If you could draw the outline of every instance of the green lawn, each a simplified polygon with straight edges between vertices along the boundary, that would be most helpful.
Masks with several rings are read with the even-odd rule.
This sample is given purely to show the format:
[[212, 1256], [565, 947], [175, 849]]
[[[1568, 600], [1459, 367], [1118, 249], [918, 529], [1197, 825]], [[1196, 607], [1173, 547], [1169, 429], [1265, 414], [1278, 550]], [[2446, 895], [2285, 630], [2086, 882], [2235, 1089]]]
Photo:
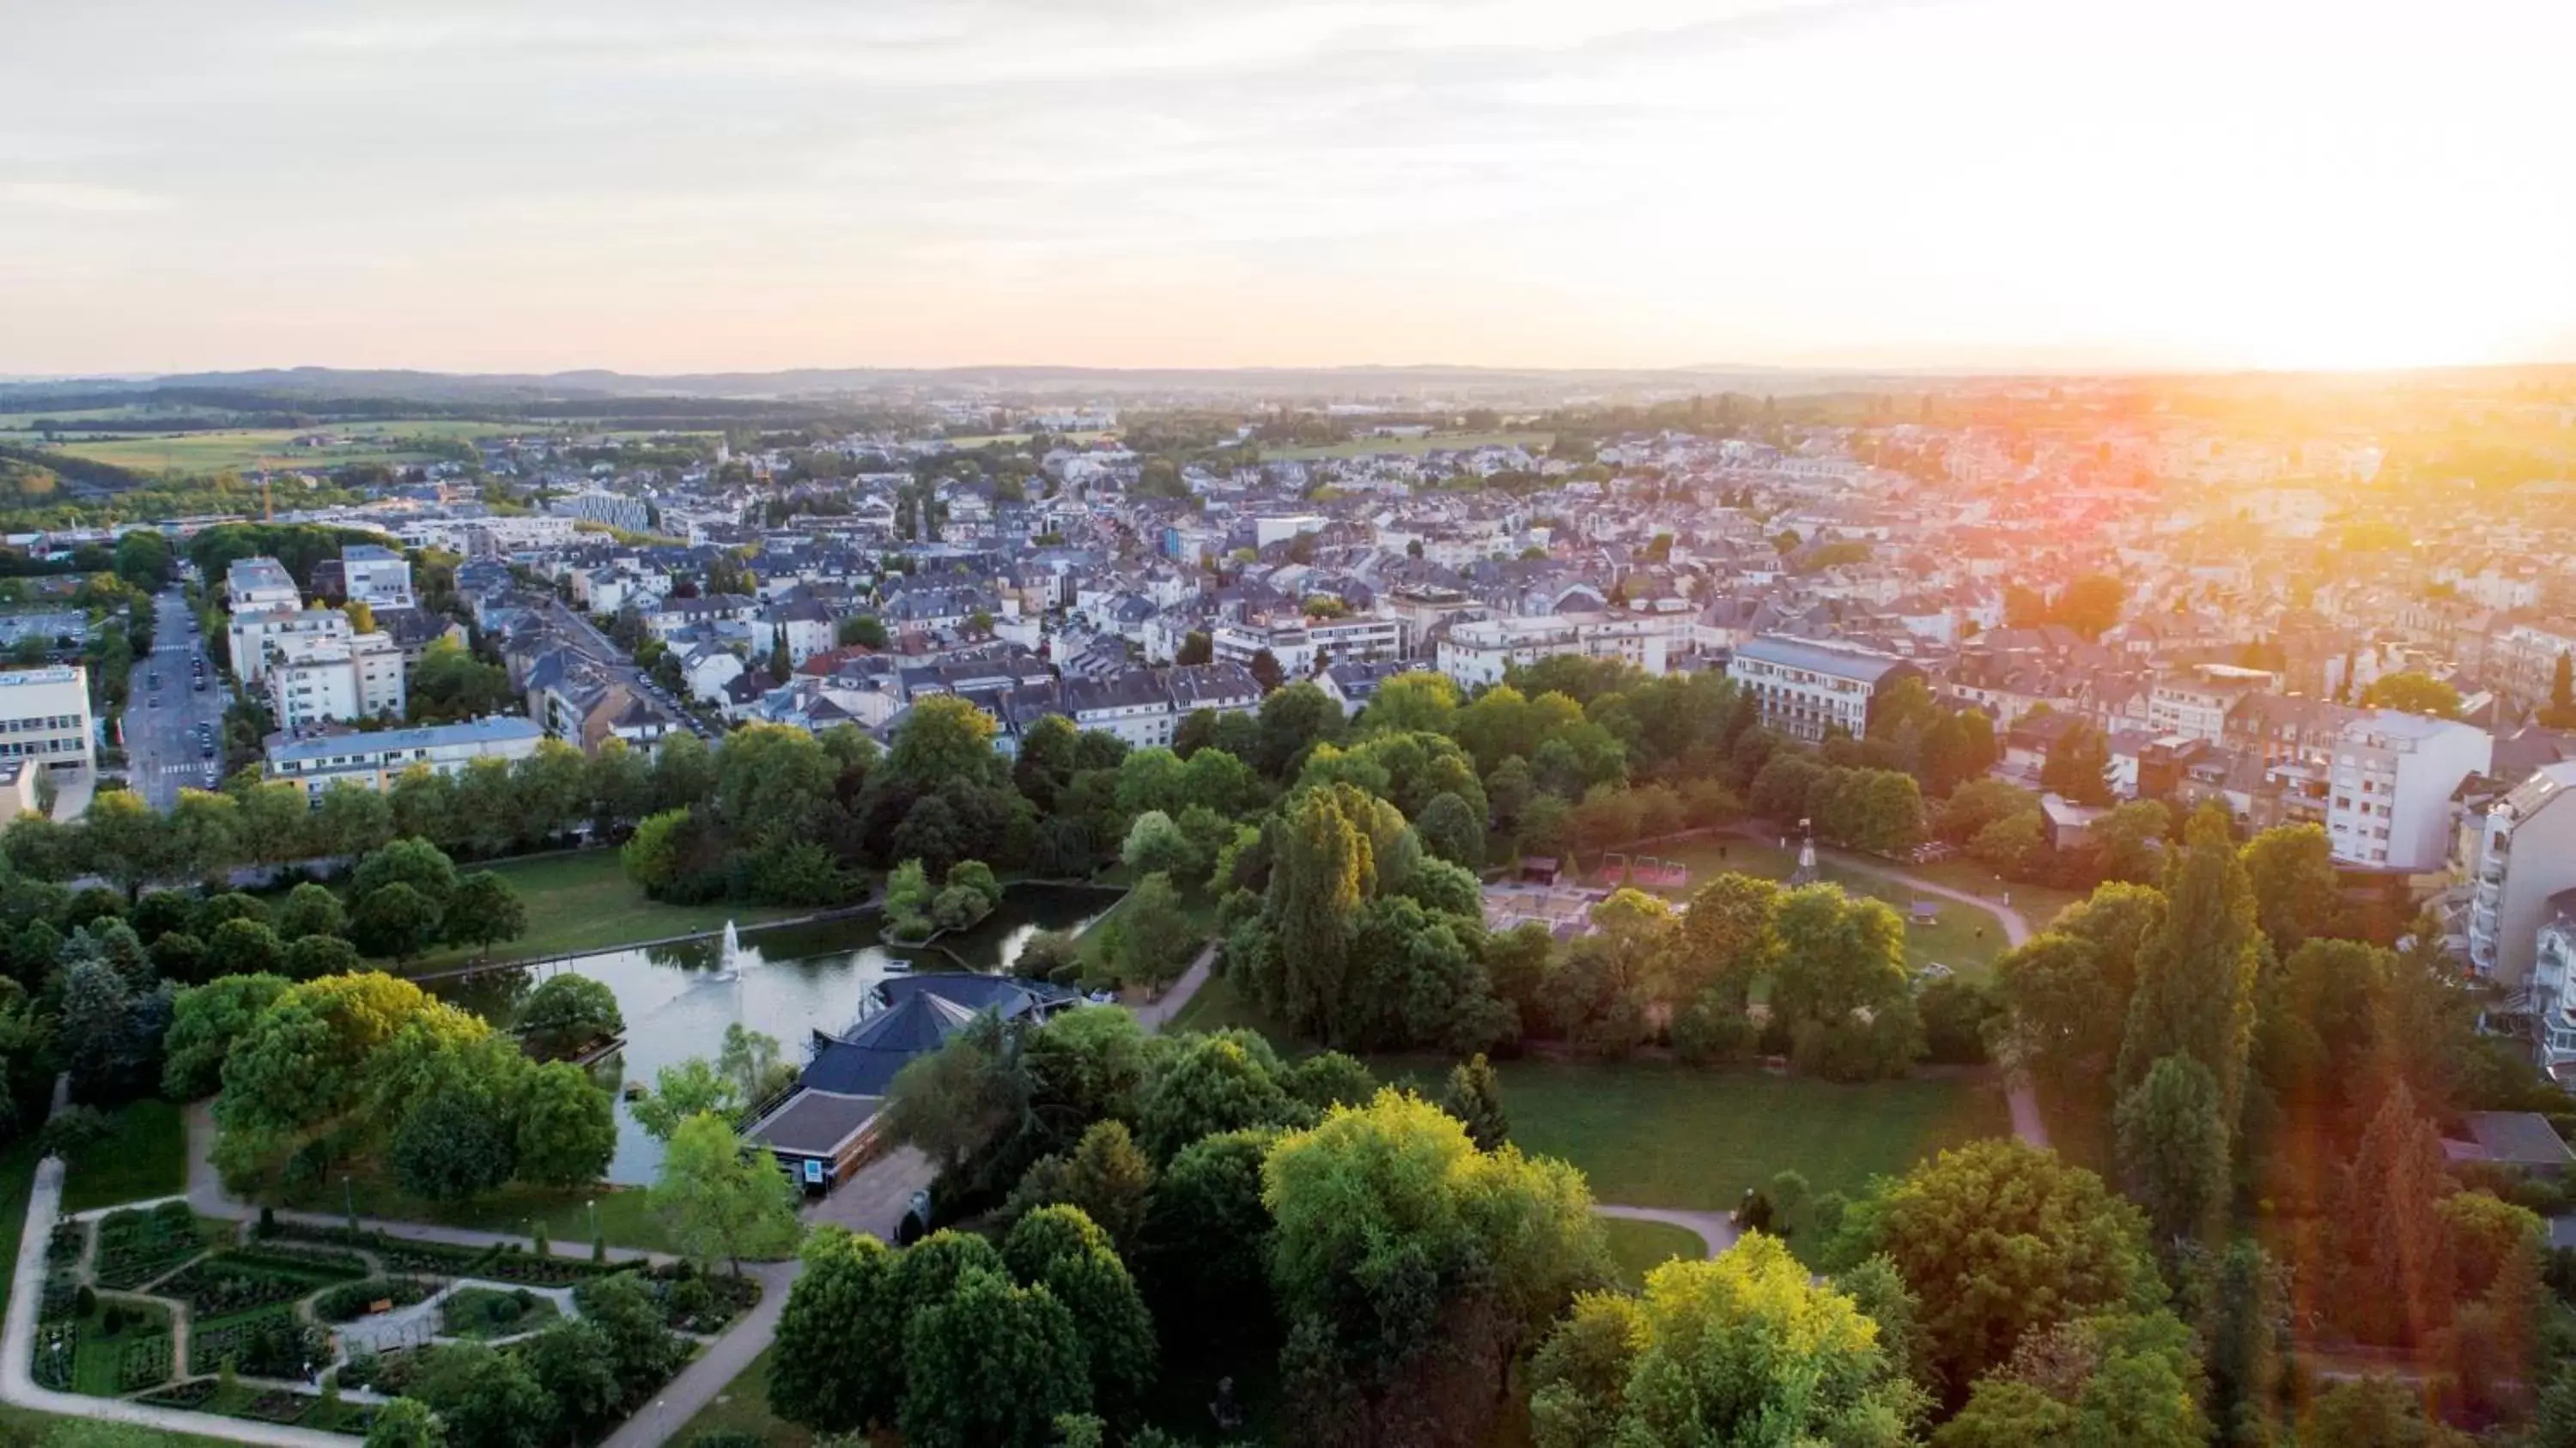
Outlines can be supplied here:
[[[2008, 943], [2001, 921], [1988, 909], [1923, 894], [1884, 874], [1832, 859], [1819, 858], [1820, 876], [1852, 893], [1883, 899], [1907, 919], [1908, 960], [1917, 970], [1936, 963], [1971, 977], [1983, 976]], [[1766, 841], [1727, 836], [1690, 840], [1663, 847], [1649, 847], [1642, 852], [1678, 861], [1690, 870], [1691, 887], [1665, 892], [1678, 899], [1713, 875], [1729, 871], [1785, 880], [1795, 871], [1796, 854]], [[1918, 899], [1938, 904], [1937, 916], [1927, 924], [1912, 923], [1912, 908]]]
[[[359, 1216], [530, 1236], [535, 1223], [543, 1221], [551, 1242], [559, 1247], [586, 1244], [591, 1240], [589, 1203], [596, 1201], [601, 1234], [611, 1247], [667, 1252], [673, 1249], [668, 1233], [648, 1205], [646, 1192], [638, 1188], [556, 1189], [513, 1183], [460, 1206], [440, 1204], [407, 1194], [380, 1173], [362, 1168], [347, 1177]], [[347, 1198], [337, 1178], [326, 1184], [281, 1198], [275, 1206], [336, 1214], [345, 1210]]]
[[1491, 445], [1516, 445], [1541, 450], [1553, 444], [1553, 432], [1489, 432], [1485, 433], [1446, 433], [1417, 438], [1360, 437], [1343, 443], [1276, 449], [1264, 447], [1261, 454], [1267, 460], [1347, 459], [1377, 453], [1420, 456], [1434, 450], [1468, 449]]
[[2043, 931], [2063, 909], [2087, 897], [2083, 894], [2047, 886], [2005, 882], [1977, 862], [1962, 858], [1916, 868], [1915, 872], [1934, 882], [1985, 896], [2002, 897], [2023, 916], [2034, 932]]
[[[404, 445], [423, 438], [458, 439], [502, 435], [527, 430], [513, 424], [434, 419], [381, 421], [308, 429], [224, 429], [158, 436], [101, 436], [57, 444], [55, 450], [77, 457], [145, 471], [208, 472], [249, 469], [271, 462], [301, 468], [330, 468], [354, 463], [423, 461], [430, 456]], [[293, 446], [294, 438], [316, 432], [350, 440], [343, 445], [315, 448]]]
[[1305, 1049], [1285, 1026], [1267, 1015], [1241, 991], [1230, 975], [1212, 974], [1193, 997], [1170, 1021], [1166, 1033], [1206, 1032], [1232, 1028], [1248, 1029], [1266, 1038], [1282, 1050], [1296, 1055]]
[[[661, 938], [720, 930], [729, 918], [744, 927], [811, 912], [801, 908], [727, 904], [680, 906], [651, 900], [625, 875], [617, 852], [611, 848], [496, 862], [487, 866], [517, 890], [525, 905], [528, 933], [493, 948], [497, 959], [535, 959], [609, 948]], [[431, 970], [462, 963], [477, 952], [457, 948], [425, 956], [413, 969]]]
[[1789, 1168], [1806, 1176], [1813, 1191], [1857, 1195], [1873, 1175], [1899, 1173], [1940, 1148], [2010, 1132], [2002, 1088], [1992, 1082], [1922, 1079], [1843, 1085], [1750, 1071], [1702, 1071], [1650, 1060], [1619, 1063], [1525, 1059], [1497, 1063], [1513, 1141], [1529, 1152], [1563, 1158], [1584, 1169], [1596, 1200], [1617, 1204], [1713, 1210], [1732, 1210], [1746, 1190]]
[[1697, 1260], [1706, 1256], [1706, 1243], [1699, 1235], [1684, 1228], [1660, 1222], [1605, 1218], [1602, 1224], [1622, 1282], [1632, 1290], [1641, 1288], [1646, 1274], [1653, 1268], [1675, 1258]]
[[719, 1432], [746, 1434], [773, 1448], [806, 1448], [815, 1441], [812, 1432], [778, 1418], [770, 1411], [765, 1390], [773, 1348], [763, 1350], [716, 1398], [690, 1419], [669, 1441], [683, 1446], [695, 1441], [700, 1435]]
[[163, 1100], [146, 1098], [117, 1110], [112, 1134], [68, 1159], [63, 1208], [67, 1213], [180, 1194], [186, 1187], [185, 1125], [181, 1107]]

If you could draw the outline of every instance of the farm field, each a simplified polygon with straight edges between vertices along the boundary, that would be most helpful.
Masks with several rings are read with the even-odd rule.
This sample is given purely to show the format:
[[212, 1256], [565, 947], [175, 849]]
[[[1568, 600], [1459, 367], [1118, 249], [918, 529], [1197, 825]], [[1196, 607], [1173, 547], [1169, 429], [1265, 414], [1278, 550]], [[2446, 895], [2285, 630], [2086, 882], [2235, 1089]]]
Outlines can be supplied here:
[[[142, 471], [207, 472], [256, 468], [265, 461], [324, 467], [367, 462], [399, 463], [429, 460], [430, 456], [398, 445], [419, 438], [467, 439], [511, 432], [514, 425], [449, 419], [375, 421], [307, 429], [234, 429], [154, 436], [100, 436], [51, 444], [51, 451]], [[344, 445], [318, 448], [295, 447], [294, 439], [316, 431], [351, 440]]]

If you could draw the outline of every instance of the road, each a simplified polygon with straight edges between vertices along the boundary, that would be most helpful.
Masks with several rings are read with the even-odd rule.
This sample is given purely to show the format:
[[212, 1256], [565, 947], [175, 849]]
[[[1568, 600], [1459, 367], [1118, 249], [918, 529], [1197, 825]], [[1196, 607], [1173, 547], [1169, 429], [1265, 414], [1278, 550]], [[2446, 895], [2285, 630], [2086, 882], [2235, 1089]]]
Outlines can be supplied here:
[[[156, 596], [155, 644], [150, 659], [137, 663], [122, 726], [131, 786], [159, 811], [172, 808], [182, 787], [210, 788], [220, 781], [220, 738], [228, 693], [210, 663], [205, 691], [192, 690], [191, 663], [204, 657], [201, 639], [190, 632], [191, 615], [179, 590], [173, 587]], [[203, 722], [216, 738], [218, 757], [205, 760], [193, 729]]]

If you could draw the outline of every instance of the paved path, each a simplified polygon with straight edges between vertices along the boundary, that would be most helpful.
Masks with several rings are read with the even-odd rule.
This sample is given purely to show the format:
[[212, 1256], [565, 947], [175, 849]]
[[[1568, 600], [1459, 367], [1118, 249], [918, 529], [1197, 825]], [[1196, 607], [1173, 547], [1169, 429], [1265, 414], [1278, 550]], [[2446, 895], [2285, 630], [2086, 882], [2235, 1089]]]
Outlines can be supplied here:
[[1220, 943], [1212, 939], [1207, 943], [1185, 971], [1161, 996], [1133, 1008], [1141, 1026], [1149, 1033], [1160, 1032], [1186, 1007], [1209, 977]]
[[4, 1333], [0, 1333], [0, 1399], [14, 1406], [49, 1413], [133, 1424], [164, 1431], [288, 1448], [347, 1448], [357, 1440], [341, 1435], [49, 1390], [35, 1384], [31, 1370], [37, 1313], [42, 1295], [46, 1249], [59, 1216], [64, 1167], [60, 1158], [48, 1157], [39, 1164], [13, 1275]]
[[1596, 1215], [1618, 1219], [1653, 1222], [1677, 1227], [1699, 1236], [1706, 1245], [1708, 1257], [1715, 1258], [1733, 1246], [1740, 1236], [1727, 1213], [1599, 1204], [1593, 1208]]
[[[1983, 909], [1996, 916], [2004, 931], [2008, 946], [2019, 947], [2034, 934], [2026, 918], [2010, 905], [1920, 877], [1900, 867], [1819, 845], [1818, 854], [1846, 868], [1896, 881], [1915, 891]], [[2051, 1144], [2035, 1090], [2025, 1075], [2016, 1071], [2007, 1075], [2007, 1099], [2015, 1137], [2027, 1144], [2044, 1149]], [[1772, 831], [1750, 826], [1737, 826], [1726, 833], [1767, 842], [1777, 837]]]

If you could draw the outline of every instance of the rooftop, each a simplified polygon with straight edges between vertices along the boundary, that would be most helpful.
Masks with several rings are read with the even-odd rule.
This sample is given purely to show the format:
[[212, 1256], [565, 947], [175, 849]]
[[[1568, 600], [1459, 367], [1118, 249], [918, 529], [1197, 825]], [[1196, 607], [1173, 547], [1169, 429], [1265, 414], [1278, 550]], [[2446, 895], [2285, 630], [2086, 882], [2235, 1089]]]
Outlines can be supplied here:
[[299, 761], [359, 753], [373, 754], [475, 743], [502, 744], [540, 738], [544, 732], [532, 721], [518, 716], [496, 716], [460, 723], [362, 733], [345, 733], [283, 742], [270, 748], [269, 757], [275, 761]]

